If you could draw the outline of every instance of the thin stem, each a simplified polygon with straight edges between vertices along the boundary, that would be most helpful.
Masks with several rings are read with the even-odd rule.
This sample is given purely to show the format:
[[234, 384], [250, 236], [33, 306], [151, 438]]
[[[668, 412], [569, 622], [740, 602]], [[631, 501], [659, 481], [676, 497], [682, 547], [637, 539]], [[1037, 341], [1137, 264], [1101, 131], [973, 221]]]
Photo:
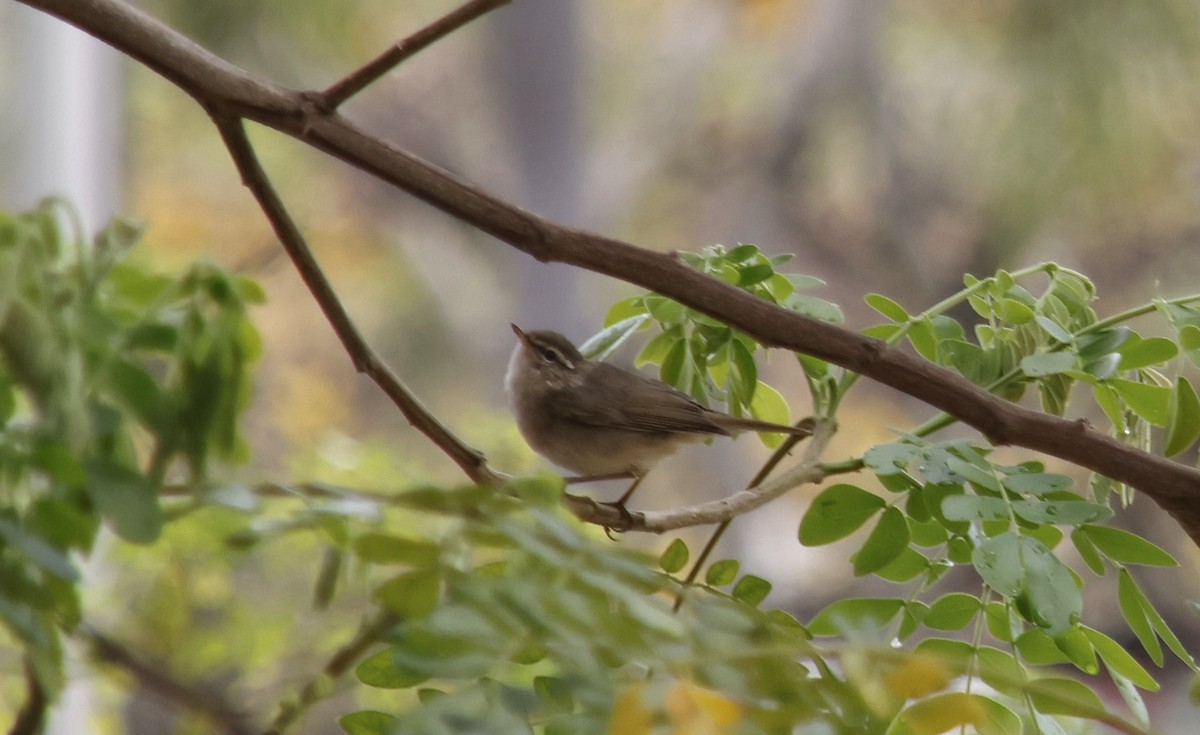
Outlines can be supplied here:
[[362, 90], [407, 59], [454, 31], [498, 7], [507, 4], [512, 0], [471, 0], [445, 16], [400, 41], [374, 59], [332, 85], [323, 92], [312, 97], [319, 110], [329, 112], [335, 110], [348, 99]]
[[[701, 551], [684, 581], [683, 586], [673, 605], [673, 610], [677, 612], [682, 605], [686, 590], [692, 586], [698, 577], [700, 570], [711, 555], [719, 541], [729, 527], [736, 515], [720, 522]], [[772, 454], [746, 486], [746, 491], [751, 491], [761, 485], [784, 458], [789, 454], [791, 450], [803, 437], [799, 435], [790, 435]], [[823, 450], [832, 434], [832, 431], [823, 431], [817, 436], [818, 421], [811, 419], [805, 419], [813, 428], [812, 442], [804, 460], [815, 460]]]
[[213, 114], [213, 119], [245, 184], [252, 192], [290, 258], [354, 363], [357, 370], [371, 378], [392, 400], [412, 425], [419, 430], [454, 461], [473, 482], [497, 486], [501, 478], [488, 467], [482, 454], [461, 441], [431, 414], [371, 348], [352, 321], [261, 166], [247, 137], [241, 120]]
[[281, 735], [296, 722], [314, 705], [322, 700], [323, 680], [336, 680], [343, 676], [366, 652], [386, 632], [400, 620], [390, 613], [385, 612], [363, 622], [354, 637], [338, 650], [322, 669], [321, 673], [303, 686], [295, 702], [281, 705], [279, 713], [269, 729], [263, 735]]

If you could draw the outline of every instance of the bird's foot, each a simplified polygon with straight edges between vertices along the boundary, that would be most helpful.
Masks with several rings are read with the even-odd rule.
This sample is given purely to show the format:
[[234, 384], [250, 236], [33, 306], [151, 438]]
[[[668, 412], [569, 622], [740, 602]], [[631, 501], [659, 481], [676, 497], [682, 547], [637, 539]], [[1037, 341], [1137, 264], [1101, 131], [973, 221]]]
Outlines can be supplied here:
[[626, 507], [623, 500], [612, 502], [600, 502], [599, 505], [606, 506], [616, 509], [620, 515], [620, 520], [617, 524], [603, 526], [606, 535], [611, 540], [616, 541], [615, 533], [620, 534], [629, 530], [633, 525], [633, 517], [630, 511]]

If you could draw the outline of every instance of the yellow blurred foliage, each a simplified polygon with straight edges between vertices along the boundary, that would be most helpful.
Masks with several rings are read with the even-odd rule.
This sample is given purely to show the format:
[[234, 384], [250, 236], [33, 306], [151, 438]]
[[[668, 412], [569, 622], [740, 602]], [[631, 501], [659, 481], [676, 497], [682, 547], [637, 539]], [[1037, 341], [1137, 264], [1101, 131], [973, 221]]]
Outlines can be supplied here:
[[941, 661], [934, 657], [917, 654], [908, 658], [899, 666], [891, 670], [886, 677], [886, 683], [893, 693], [905, 698], [914, 698], [927, 695], [945, 688], [953, 676]]
[[[721, 693], [692, 683], [679, 681], [672, 683], [667, 690], [663, 704], [671, 735], [720, 735], [733, 732], [742, 719], [743, 711], [741, 706]], [[637, 735], [650, 732], [658, 714], [644, 702], [645, 685], [626, 687], [618, 696], [609, 728], [610, 735]]]

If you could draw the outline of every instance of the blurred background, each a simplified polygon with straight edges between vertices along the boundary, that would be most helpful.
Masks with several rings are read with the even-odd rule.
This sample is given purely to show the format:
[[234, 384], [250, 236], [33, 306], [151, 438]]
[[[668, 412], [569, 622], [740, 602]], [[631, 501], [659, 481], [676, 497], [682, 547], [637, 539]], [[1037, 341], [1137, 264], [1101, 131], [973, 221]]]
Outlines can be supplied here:
[[[853, 330], [876, 323], [861, 296], [880, 291], [917, 312], [961, 287], [962, 278], [1053, 260], [1086, 273], [1099, 285], [1101, 314], [1200, 290], [1200, 7], [1196, 0], [1131, 3], [1109, 0], [519, 0], [429, 48], [351, 101], [342, 111], [360, 126], [535, 213], [658, 250], [686, 250], [744, 242], [797, 257], [787, 268], [821, 277]], [[323, 480], [380, 490], [463, 479], [350, 364], [241, 184], [208, 118], [191, 99], [148, 71], [28, 8], [6, 2], [0, 15], [0, 207], [13, 212], [60, 193], [80, 205], [92, 230], [118, 212], [146, 222], [144, 258], [165, 269], [209, 257], [260, 279], [271, 300], [255, 314], [265, 342], [248, 426], [253, 462], [230, 471], [246, 482]], [[507, 323], [560, 330], [579, 342], [600, 329], [609, 304], [638, 290], [589, 273], [540, 263], [334, 160], [266, 130], [254, 129], [264, 162], [346, 304], [372, 343], [432, 410], [503, 472], [548, 470], [522, 443], [507, 412], [501, 381], [514, 340]], [[238, 678], [286, 650], [298, 662], [332, 651], [324, 615], [356, 619], [352, 595], [323, 615], [307, 608], [320, 549], [311, 539], [286, 539], [253, 565], [223, 551], [211, 518], [206, 530], [180, 523], [156, 549], [115, 549], [94, 594], [105, 625], [181, 671]], [[249, 71], [294, 88], [321, 88], [453, 7], [452, 1], [142, 0], [137, 5]], [[805, 618], [835, 598], [898, 589], [877, 580], [854, 579], [844, 558], [854, 542], [816, 550], [799, 548], [795, 529], [814, 488], [805, 488], [735, 523], [720, 552], [775, 583], [771, 602]], [[748, 437], [684, 451], [650, 476], [637, 498], [646, 507], [667, 507], [735, 492], [767, 453]], [[1179, 570], [1145, 570], [1139, 578], [1185, 641], [1200, 641], [1200, 553], [1150, 502], [1140, 502], [1117, 522], [1154, 537], [1184, 562]], [[831, 460], [851, 456], [930, 416], [927, 407], [863, 382], [844, 406]], [[1187, 732], [1184, 671], [1161, 675], [1172, 694], [1149, 698], [1162, 732]], [[794, 360], [776, 353], [762, 369], [800, 417], [809, 409]], [[1121, 621], [1111, 592], [1089, 583], [1088, 622], [1140, 650]], [[257, 669], [245, 706], [266, 706], [292, 683], [282, 671]], [[126, 699], [101, 687], [80, 708], [116, 714]], [[142, 699], [138, 714], [182, 727], [170, 707], [155, 715]], [[657, 550], [671, 539], [622, 537], [619, 542]], [[696, 548], [709, 532], [699, 528], [683, 535]], [[245, 641], [228, 640], [230, 624], [246, 631]]]

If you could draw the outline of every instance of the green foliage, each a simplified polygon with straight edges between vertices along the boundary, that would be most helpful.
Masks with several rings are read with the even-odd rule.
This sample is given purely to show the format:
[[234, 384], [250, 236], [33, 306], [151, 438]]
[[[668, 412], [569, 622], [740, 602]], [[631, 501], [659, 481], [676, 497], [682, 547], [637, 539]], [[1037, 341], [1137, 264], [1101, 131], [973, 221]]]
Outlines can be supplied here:
[[[970, 724], [988, 731], [1009, 732], [1022, 717], [1041, 723], [1052, 714], [1102, 719], [1108, 715], [1090, 690], [1040, 668], [1068, 663], [1090, 676], [1106, 670], [1136, 716], [1145, 712], [1138, 690], [1157, 690], [1158, 684], [1119, 644], [1084, 623], [1084, 580], [1054, 553], [1067, 535], [1094, 574], [1117, 569], [1120, 605], [1132, 631], [1155, 662], [1163, 662], [1160, 641], [1190, 667], [1195, 662], [1134, 582], [1127, 564], [1175, 565], [1169, 554], [1140, 537], [1102, 524], [1113, 517], [1112, 494], [1128, 503], [1131, 492], [1102, 478], [1091, 478], [1088, 492], [1079, 492], [1071, 476], [1048, 471], [1036, 460], [1012, 466], [993, 463], [989, 446], [964, 440], [933, 442], [924, 437], [954, 421], [943, 414], [904, 434], [899, 441], [873, 447], [845, 469], [867, 468], [889, 495], [882, 496], [846, 481], [829, 486], [815, 498], [798, 529], [801, 543], [826, 545], [862, 531], [850, 561], [855, 576], [873, 575], [912, 587], [900, 598], [838, 600], [814, 618], [809, 629], [817, 636], [844, 636], [857, 641], [905, 640], [919, 631], [985, 630], [1010, 648], [1007, 652], [980, 644], [956, 644], [947, 666], [996, 686], [1003, 696], [983, 697], [946, 692], [891, 711], [889, 732], [922, 732], [929, 722], [947, 726]], [[1033, 388], [1046, 412], [1064, 416], [1075, 393], [1084, 393], [1111, 422], [1114, 437], [1149, 449], [1153, 427], [1164, 429], [1163, 452], [1171, 456], [1189, 450], [1200, 436], [1200, 400], [1187, 378], [1168, 379], [1165, 364], [1182, 354], [1194, 361], [1200, 347], [1200, 316], [1195, 297], [1155, 303], [1103, 320], [1094, 313], [1095, 287], [1084, 275], [1050, 264], [981, 279], [967, 275], [964, 290], [915, 315], [884, 295], [869, 294], [866, 303], [889, 320], [866, 333], [894, 344], [905, 342], [922, 356], [1014, 401]], [[602, 358], [640, 329], [658, 327], [637, 360], [659, 365], [662, 378], [701, 399], [723, 401], [731, 412], [745, 411], [764, 390], [753, 363], [758, 344], [703, 315], [654, 294], [619, 301], [609, 312], [605, 328], [587, 347]], [[773, 270], [779, 263], [749, 245], [726, 250], [720, 247], [681, 256], [689, 265], [763, 298], [821, 318], [839, 319], [836, 308], [796, 302], [794, 289], [820, 283], [808, 277], [784, 277]], [[801, 357], [816, 411], [832, 413], [858, 379]], [[969, 564], [979, 576], [981, 594], [948, 593], [927, 604], [918, 599], [936, 588], [947, 568]], [[710, 591], [733, 584], [739, 569], [735, 559], [710, 564], [703, 579]], [[1169, 336], [1143, 336], [1126, 323], [1149, 313], [1163, 316]], [[673, 574], [687, 563], [678, 541], [664, 554], [661, 566]], [[979, 320], [967, 326], [948, 314], [961, 303], [968, 303]], [[948, 640], [934, 636], [921, 645], [926, 650]], [[1036, 275], [1047, 282], [1039, 291], [1027, 283]], [[736, 585], [732, 597], [759, 604], [761, 596], [739, 597]]]
[[[699, 727], [732, 732], [930, 733], [965, 725], [987, 733], [1056, 732], [1058, 716], [1115, 721], [1088, 685], [1063, 676], [1058, 666], [1110, 677], [1143, 729], [1148, 717], [1140, 692], [1159, 689], [1155, 677], [1113, 638], [1088, 624], [1083, 577], [1059, 557], [1068, 539], [1091, 576], [1114, 573], [1121, 616], [1151, 661], [1162, 666], [1168, 652], [1194, 668], [1194, 659], [1135, 580], [1133, 567], [1175, 565], [1170, 553], [1134, 534], [1104, 525], [1131, 493], [1099, 477], [1084, 485], [1036, 460], [1000, 465], [981, 441], [929, 439], [953, 419], [941, 415], [827, 471], [867, 473], [882, 491], [849, 480], [832, 484], [815, 498], [797, 531], [803, 545], [851, 544], [850, 572], [908, 586], [902, 594], [837, 600], [804, 625], [768, 605], [773, 582], [745, 571], [738, 559], [700, 560], [677, 538], [655, 560], [611, 545], [561, 510], [561, 481], [543, 477], [516, 479], [503, 488], [420, 488], [385, 496], [324, 486], [295, 494], [305, 505], [295, 513], [270, 512], [253, 490], [233, 484], [200, 496], [226, 513], [253, 513], [251, 524], [228, 526], [227, 546], [251, 555], [285, 534], [311, 533], [326, 548], [314, 568], [313, 605], [320, 612], [336, 604], [347, 573], [369, 589], [366, 643], [383, 644], [342, 665], [352, 670], [371, 704], [338, 720], [351, 735], [436, 731], [649, 733]], [[114, 223], [89, 245], [63, 234], [56, 205], [0, 221], [0, 469], [5, 492], [0, 514], [0, 618], [47, 692], [61, 686], [60, 633], [82, 619], [74, 554], [88, 554], [102, 525], [130, 543], [154, 543], [173, 514], [158, 498], [167, 477], [206, 489], [212, 461], [245, 457], [237, 426], [258, 344], [245, 309], [262, 298], [254, 284], [202, 263], [174, 280], [148, 272], [124, 257], [139, 233], [127, 223]], [[1103, 320], [1092, 311], [1095, 290], [1084, 276], [1052, 265], [968, 281], [963, 291], [917, 315], [877, 293], [866, 301], [888, 320], [867, 333], [910, 349], [1012, 399], [1035, 389], [1046, 411], [1065, 414], [1076, 392], [1092, 399], [1119, 439], [1148, 447], [1156, 427], [1165, 453], [1185, 453], [1200, 435], [1200, 400], [1186, 377], [1168, 377], [1166, 362], [1200, 355], [1200, 314], [1187, 299], [1160, 302]], [[781, 395], [758, 378], [756, 341], [658, 294], [619, 301], [585, 351], [604, 357], [641, 329], [657, 329], [637, 357], [679, 388], [738, 414], [784, 422], [790, 413]], [[821, 319], [841, 319], [836, 306], [802, 293], [820, 281], [775, 270], [787, 260], [742, 245], [680, 256], [691, 266], [774, 303]], [[858, 378], [801, 355], [815, 413], [833, 416]], [[969, 565], [978, 576], [979, 594], [938, 588], [947, 569]], [[1138, 334], [1125, 323], [1147, 313], [1162, 316], [1166, 336]], [[948, 312], [967, 301], [980, 322], [961, 325]], [[302, 690], [300, 708], [329, 691], [316, 683]], [[1036, 296], [1025, 280], [1039, 273], [1049, 282]], [[920, 639], [909, 651], [893, 645]]]
[[88, 554], [102, 524], [132, 543], [150, 543], [158, 538], [165, 518], [158, 492], [173, 468], [191, 484], [202, 481], [212, 459], [233, 460], [244, 455], [236, 421], [248, 395], [247, 367], [258, 351], [257, 336], [246, 317], [247, 304], [262, 300], [257, 285], [207, 264], [197, 265], [176, 279], [156, 274], [126, 259], [141, 230], [129, 221], [117, 220], [86, 242], [70, 209], [48, 200], [30, 213], [0, 216], [0, 578], [0, 620], [22, 645], [42, 687], [53, 696], [61, 682], [58, 628], [70, 629], [79, 621], [78, 576], [71, 554]]
[[[709, 568], [708, 585], [733, 586], [731, 595], [696, 590], [678, 615], [671, 612], [671, 597], [683, 590], [669, 577], [655, 570], [655, 561], [596, 540], [550, 498], [530, 505], [493, 490], [470, 487], [429, 493], [399, 494], [390, 503], [409, 512], [441, 519], [436, 539], [419, 541], [374, 530], [359, 536], [349, 545], [364, 563], [398, 566], [401, 572], [376, 587], [376, 599], [396, 598], [403, 606], [387, 605], [398, 621], [384, 637], [387, 646], [359, 663], [355, 676], [367, 686], [388, 689], [425, 688], [418, 705], [389, 712], [363, 711], [340, 720], [348, 733], [371, 733], [386, 723], [389, 732], [516, 731], [535, 725], [547, 732], [597, 732], [641, 716], [679, 717], [667, 702], [681, 692], [703, 692], [713, 700], [698, 706], [704, 712], [727, 711], [743, 726], [771, 730], [774, 723], [837, 722], [836, 705], [856, 702], [853, 691], [830, 682], [819, 691], [810, 680], [808, 637], [793, 619], [756, 610], [771, 585], [752, 574], [738, 578], [738, 564], [729, 559]], [[677, 541], [667, 555], [686, 555], [686, 546]], [[402, 595], [392, 588], [404, 579]]]
[[[604, 360], [637, 331], [656, 326], [658, 330], [637, 355], [636, 365], [658, 364], [661, 379], [705, 403], [721, 403], [730, 414], [785, 424], [790, 422], [787, 403], [775, 389], [759, 379], [755, 357], [761, 347], [753, 338], [664, 296], [650, 293], [621, 300], [609, 309], [604, 329], [580, 346], [584, 355]], [[836, 305], [803, 292], [825, 284], [819, 279], [808, 275], [778, 273], [775, 268], [792, 259], [792, 255], [767, 256], [754, 245], [742, 244], [728, 250], [718, 244], [707, 248], [701, 254], [679, 253], [679, 257], [689, 266], [777, 305], [819, 319], [840, 322], [843, 316]], [[824, 364], [807, 358], [806, 367], [815, 390], [825, 368]], [[763, 441], [772, 446], [778, 445], [780, 438], [763, 435]]]

